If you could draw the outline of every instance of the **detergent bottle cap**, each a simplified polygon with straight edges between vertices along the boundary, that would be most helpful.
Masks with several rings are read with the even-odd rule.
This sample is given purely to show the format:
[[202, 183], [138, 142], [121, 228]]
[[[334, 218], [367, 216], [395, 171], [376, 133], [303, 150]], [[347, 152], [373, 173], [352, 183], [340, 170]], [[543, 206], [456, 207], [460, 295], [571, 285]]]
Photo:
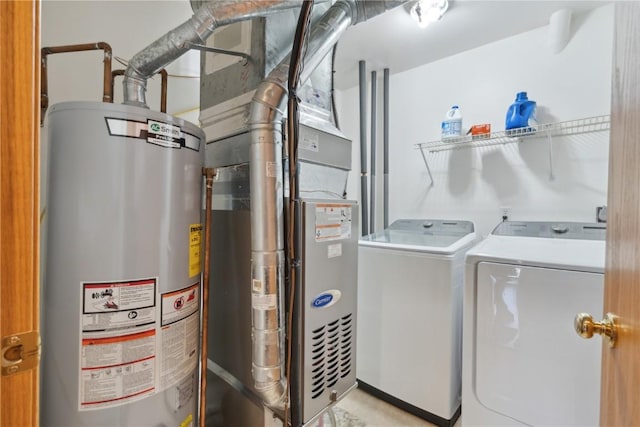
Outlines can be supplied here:
[[517, 101], [528, 100], [527, 93], [528, 92], [518, 92], [516, 98]]
[[458, 109], [460, 107], [458, 105], [454, 105], [450, 108], [454, 109]]

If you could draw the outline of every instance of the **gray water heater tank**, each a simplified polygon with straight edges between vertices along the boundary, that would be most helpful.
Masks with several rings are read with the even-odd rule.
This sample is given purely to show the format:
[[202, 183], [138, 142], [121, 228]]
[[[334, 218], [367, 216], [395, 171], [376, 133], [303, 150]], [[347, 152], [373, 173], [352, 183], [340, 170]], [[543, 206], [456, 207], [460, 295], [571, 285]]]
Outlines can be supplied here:
[[201, 248], [202, 237], [201, 200], [204, 134], [198, 127], [175, 117], [137, 107], [93, 102], [72, 102], [51, 106], [47, 119], [50, 151], [47, 258], [42, 303], [43, 342], [42, 361], [41, 426], [197, 426]]

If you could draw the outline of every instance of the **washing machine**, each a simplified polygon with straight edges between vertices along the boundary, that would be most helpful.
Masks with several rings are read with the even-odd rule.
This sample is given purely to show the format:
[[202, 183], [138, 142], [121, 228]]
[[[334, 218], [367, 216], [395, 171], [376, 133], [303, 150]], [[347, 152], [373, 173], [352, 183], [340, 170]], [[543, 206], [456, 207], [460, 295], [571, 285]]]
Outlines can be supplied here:
[[395, 222], [383, 231], [361, 238], [359, 244], [358, 289], [357, 377], [360, 388], [380, 398], [438, 425], [445, 426], [452, 425], [459, 416], [461, 389], [461, 342], [464, 253], [475, 241], [474, 223], [467, 221], [401, 219]]
[[601, 340], [584, 341], [574, 331], [574, 318], [577, 313], [588, 312], [599, 318], [603, 310], [605, 245], [605, 224], [536, 222], [503, 222], [484, 240], [467, 252], [464, 296], [462, 426], [521, 426], [595, 426], [599, 424], [601, 354]]

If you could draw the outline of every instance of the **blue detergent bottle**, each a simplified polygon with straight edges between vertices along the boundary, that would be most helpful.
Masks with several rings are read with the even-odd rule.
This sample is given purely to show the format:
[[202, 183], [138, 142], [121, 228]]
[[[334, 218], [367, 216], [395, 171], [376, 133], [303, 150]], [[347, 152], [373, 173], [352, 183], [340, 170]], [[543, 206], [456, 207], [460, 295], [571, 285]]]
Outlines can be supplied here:
[[507, 130], [526, 127], [530, 126], [529, 122], [531, 118], [535, 121], [536, 102], [528, 99], [526, 91], [517, 93], [515, 102], [510, 106], [507, 112], [505, 129]]

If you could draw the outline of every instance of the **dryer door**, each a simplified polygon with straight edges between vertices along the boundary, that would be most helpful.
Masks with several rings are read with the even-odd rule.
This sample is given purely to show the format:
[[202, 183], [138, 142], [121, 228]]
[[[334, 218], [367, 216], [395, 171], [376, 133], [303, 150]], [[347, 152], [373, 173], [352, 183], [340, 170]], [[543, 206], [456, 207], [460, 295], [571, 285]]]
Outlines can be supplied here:
[[603, 274], [493, 263], [480, 262], [477, 271], [476, 341], [474, 375], [475, 392], [480, 402], [491, 410], [529, 425], [599, 425], [600, 357], [601, 346], [599, 341], [585, 342], [574, 331], [573, 320], [576, 312], [592, 310], [594, 317], [601, 318], [603, 303]]

